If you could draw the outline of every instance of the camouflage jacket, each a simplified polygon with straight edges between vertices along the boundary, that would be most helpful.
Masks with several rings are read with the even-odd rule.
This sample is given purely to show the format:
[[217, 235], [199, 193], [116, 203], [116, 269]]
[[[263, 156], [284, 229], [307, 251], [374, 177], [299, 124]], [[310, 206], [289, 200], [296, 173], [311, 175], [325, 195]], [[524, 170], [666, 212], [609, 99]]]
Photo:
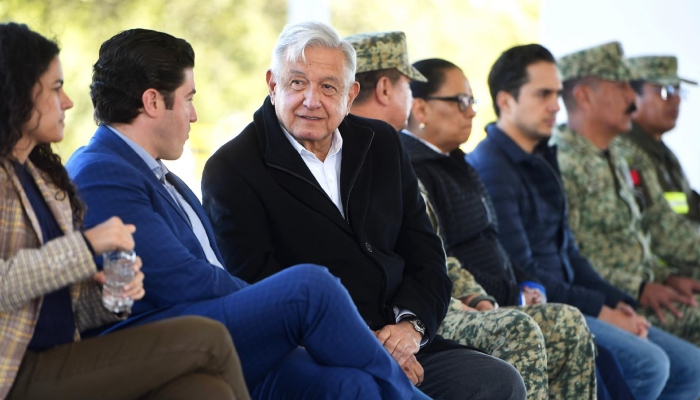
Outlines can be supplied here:
[[602, 151], [594, 146], [591, 142], [563, 125], [554, 130], [552, 141], [558, 148], [558, 161], [567, 196], [570, 225], [581, 251], [601, 275], [613, 284], [629, 293], [633, 298], [638, 298], [640, 286], [643, 281], [655, 280], [663, 282], [669, 274], [669, 269], [660, 263], [651, 252], [650, 235], [643, 229], [642, 216], [635, 197], [635, 193], [629, 181], [629, 170], [624, 159], [618, 156], [616, 146], [610, 146], [609, 151]]
[[637, 145], [628, 139], [620, 138], [615, 140], [612, 145], [619, 156], [625, 159], [632, 172], [632, 181], [642, 201], [642, 226], [651, 236], [651, 249], [653, 253], [662, 259], [674, 270], [686, 275], [692, 275], [696, 266], [700, 264], [700, 233], [696, 224], [675, 213], [665, 197], [664, 189], [659, 181], [654, 161]]
[[[684, 195], [686, 201], [684, 206], [671, 207], [678, 213], [686, 216], [696, 223], [700, 223], [700, 195], [692, 189], [675, 154], [662, 142], [656, 141], [637, 124], [633, 124], [633, 129], [628, 134], [622, 135], [620, 141], [628, 151], [624, 155], [631, 169], [639, 169], [643, 166], [636, 164], [643, 163], [651, 166], [650, 172], [655, 172], [658, 183], [665, 194], [667, 193], [672, 196], [676, 193]], [[674, 202], [672, 198], [665, 197], [669, 203]], [[644, 188], [647, 193], [649, 190]]]

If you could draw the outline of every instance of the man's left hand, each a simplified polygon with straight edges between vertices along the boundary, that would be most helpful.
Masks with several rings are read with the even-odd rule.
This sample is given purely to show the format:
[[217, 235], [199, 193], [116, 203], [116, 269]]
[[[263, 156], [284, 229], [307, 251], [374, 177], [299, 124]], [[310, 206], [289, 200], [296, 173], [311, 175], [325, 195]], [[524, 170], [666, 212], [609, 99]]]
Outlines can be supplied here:
[[422, 335], [414, 329], [412, 325], [407, 320], [393, 325], [387, 325], [374, 333], [380, 342], [387, 350], [397, 362], [402, 367], [409, 358], [420, 350], [420, 343], [422, 339]]

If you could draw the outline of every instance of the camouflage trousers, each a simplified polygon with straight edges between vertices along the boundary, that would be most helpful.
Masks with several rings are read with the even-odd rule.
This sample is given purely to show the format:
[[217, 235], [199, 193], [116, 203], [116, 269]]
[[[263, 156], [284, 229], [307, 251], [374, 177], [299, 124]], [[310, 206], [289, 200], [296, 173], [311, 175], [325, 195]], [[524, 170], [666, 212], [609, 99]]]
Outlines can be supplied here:
[[[679, 319], [677, 318], [667, 310], [663, 308], [663, 314], [667, 323], [662, 323], [658, 318], [653, 310], [645, 307], [640, 307], [639, 312], [643, 315], [655, 326], [662, 329], [700, 347], [700, 306], [694, 307], [679, 303], [674, 303], [675, 307], [682, 312], [683, 317]], [[700, 303], [700, 295], [695, 295], [696, 300]]]
[[596, 399], [595, 363], [592, 336], [581, 313], [575, 308], [560, 304], [546, 304], [521, 307], [505, 308], [484, 312], [471, 312], [451, 307], [438, 332], [446, 338], [454, 340], [462, 344], [478, 348], [491, 355], [507, 361], [519, 371], [525, 383], [529, 399]]

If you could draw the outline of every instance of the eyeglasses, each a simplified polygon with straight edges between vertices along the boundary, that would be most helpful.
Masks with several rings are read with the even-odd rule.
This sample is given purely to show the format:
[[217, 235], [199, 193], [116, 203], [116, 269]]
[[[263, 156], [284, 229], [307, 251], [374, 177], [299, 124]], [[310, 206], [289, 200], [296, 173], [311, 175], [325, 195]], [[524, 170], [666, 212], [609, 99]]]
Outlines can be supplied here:
[[471, 96], [464, 94], [458, 94], [460, 95], [446, 97], [434, 96], [430, 96], [425, 98], [425, 100], [436, 100], [457, 102], [459, 111], [465, 112], [470, 106], [475, 113], [478, 111], [478, 100]]
[[653, 85], [654, 90], [659, 93], [662, 100], [667, 101], [670, 97], [675, 96], [679, 97], [680, 99], [685, 100], [687, 93], [685, 89], [680, 87], [680, 85], [662, 85], [664, 86]]

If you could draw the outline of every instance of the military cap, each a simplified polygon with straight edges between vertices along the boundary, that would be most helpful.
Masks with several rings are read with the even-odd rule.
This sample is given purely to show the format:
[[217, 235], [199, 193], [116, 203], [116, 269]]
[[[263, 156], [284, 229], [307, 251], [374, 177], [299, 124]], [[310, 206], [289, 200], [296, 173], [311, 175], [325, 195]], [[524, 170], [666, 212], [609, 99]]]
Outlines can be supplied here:
[[389, 32], [379, 32], [358, 34], [344, 38], [351, 43], [355, 49], [357, 54], [357, 66], [356, 73], [395, 68], [413, 81], [427, 82], [427, 79], [417, 70], [412, 66], [408, 59], [408, 54], [405, 33], [398, 31], [391, 31]]
[[628, 81], [636, 78], [636, 74], [629, 68], [623, 56], [622, 45], [618, 42], [612, 42], [569, 54], [560, 58], [557, 62], [563, 81], [588, 77], [595, 77], [607, 80], [616, 81]]
[[668, 85], [678, 85], [681, 81], [693, 85], [697, 85], [697, 82], [679, 77], [677, 73], [678, 65], [676, 56], [645, 56], [643, 57], [636, 57], [627, 59], [628, 64], [637, 74], [639, 78], [650, 83], [663, 86]]

